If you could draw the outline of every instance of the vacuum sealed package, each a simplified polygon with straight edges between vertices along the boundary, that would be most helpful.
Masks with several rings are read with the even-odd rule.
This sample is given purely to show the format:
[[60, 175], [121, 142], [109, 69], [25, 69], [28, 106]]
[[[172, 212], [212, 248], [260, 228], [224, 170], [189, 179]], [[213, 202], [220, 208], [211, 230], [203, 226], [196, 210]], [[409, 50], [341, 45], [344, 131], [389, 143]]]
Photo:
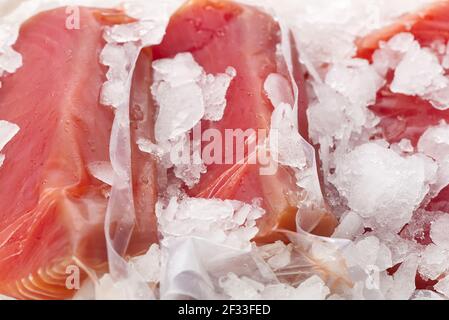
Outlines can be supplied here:
[[449, 239], [445, 231], [449, 224], [449, 124], [449, 50], [448, 46], [449, 2], [426, 0], [325, 0], [144, 0], [0, 0], [0, 295], [6, 299], [241, 300], [397, 300], [449, 298]]

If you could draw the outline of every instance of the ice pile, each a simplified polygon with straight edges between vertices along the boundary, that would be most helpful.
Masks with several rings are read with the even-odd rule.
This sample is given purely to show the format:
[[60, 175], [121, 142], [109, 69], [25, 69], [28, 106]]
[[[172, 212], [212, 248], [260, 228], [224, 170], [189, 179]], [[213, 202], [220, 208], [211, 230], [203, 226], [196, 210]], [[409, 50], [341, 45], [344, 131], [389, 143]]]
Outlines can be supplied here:
[[[400, 33], [387, 42], [381, 43], [380, 48], [374, 55], [374, 65], [381, 74], [385, 75], [388, 70], [395, 70], [394, 78], [390, 86], [392, 92], [415, 96], [419, 96], [431, 102], [435, 108], [444, 110], [449, 108], [449, 78], [445, 76], [445, 71], [436, 52], [430, 48], [421, 48], [419, 44], [410, 33]], [[445, 45], [443, 44], [438, 50], [445, 52]]]
[[256, 225], [256, 220], [263, 216], [265, 211], [258, 206], [257, 199], [252, 205], [243, 203], [238, 201], [211, 199], [186, 198], [181, 201], [175, 198], [171, 198], [166, 208], [159, 203], [157, 209], [157, 213], [159, 224], [159, 230], [162, 234], [164, 239], [163, 243], [172, 237], [196, 237], [209, 240], [215, 243], [224, 245], [241, 250], [249, 250], [251, 246], [251, 240], [255, 237], [258, 232]]
[[[246, 204], [238, 201], [181, 197], [172, 197], [165, 204], [162, 198], [157, 205], [157, 215], [162, 238], [161, 243], [161, 263], [164, 267], [160, 280], [161, 290], [160, 294], [162, 298], [170, 298], [189, 297], [197, 299], [213, 299], [221, 296], [220, 289], [218, 282], [224, 272], [235, 272], [239, 275], [242, 271], [247, 274], [258, 273], [259, 268], [251, 254], [253, 245], [251, 241], [258, 232], [256, 221], [265, 213], [256, 200], [253, 204]], [[262, 275], [259, 279], [265, 279]]]
[[[0, 152], [1, 152], [4, 147], [8, 144], [19, 131], [20, 129], [17, 125], [3, 120], [0, 120]], [[0, 168], [2, 166], [5, 160], [5, 155], [0, 153]]]
[[[133, 199], [131, 151], [130, 120], [130, 97], [132, 80], [136, 64], [143, 48], [160, 43], [164, 35], [167, 24], [172, 13], [168, 6], [169, 2], [159, 5], [152, 1], [150, 2], [128, 3], [124, 6], [127, 13], [138, 20], [132, 23], [111, 26], [105, 28], [104, 37], [107, 43], [100, 56], [100, 61], [108, 67], [107, 80], [103, 86], [100, 99], [103, 104], [113, 107], [115, 111], [115, 116], [110, 141], [110, 155], [113, 177], [108, 177], [112, 182], [112, 187], [105, 219], [105, 231], [110, 273], [103, 276], [100, 280], [96, 281], [95, 294], [97, 298], [101, 298], [105, 292], [120, 292], [120, 298], [135, 299], [148, 299], [155, 298], [154, 291], [148, 285], [145, 278], [136, 269], [133, 265], [126, 262], [116, 250], [117, 244], [123, 247], [123, 243], [132, 232], [135, 222]], [[120, 232], [111, 234], [111, 225]]]
[[310, 67], [319, 70], [314, 75], [322, 75], [321, 66], [350, 59], [356, 54], [356, 39], [391, 23], [398, 17], [413, 12], [426, 5], [435, 1], [433, 0], [366, 0], [362, 2], [357, 0], [342, 0], [330, 2], [326, 0], [311, 1], [307, 0], [239, 0], [242, 2], [265, 7], [273, 12], [288, 24], [300, 46], [301, 54], [301, 60]]
[[348, 200], [347, 204], [351, 211], [365, 219], [365, 226], [386, 228], [399, 232], [405, 224], [409, 222], [413, 213], [419, 206], [430, 189], [430, 184], [434, 181], [436, 176], [437, 166], [431, 159], [418, 155], [407, 157], [402, 157], [390, 149], [377, 143], [367, 143], [356, 148], [337, 160], [335, 174], [330, 180], [336, 186], [341, 195]]
[[[199, 182], [201, 175], [206, 169], [200, 154], [201, 136], [195, 135], [196, 140], [191, 143], [190, 132], [198, 125], [201, 120], [219, 121], [223, 116], [226, 106], [226, 97], [227, 91], [233, 79], [236, 75], [236, 70], [232, 67], [228, 67], [225, 72], [217, 75], [207, 74], [190, 53], [180, 53], [172, 59], [161, 59], [153, 63], [154, 77], [154, 83], [151, 89], [158, 107], [158, 113], [155, 126], [156, 145], [146, 140], [139, 140], [140, 149], [153, 154], [160, 158], [162, 165], [167, 169], [174, 167], [174, 174], [185, 182], [187, 186], [192, 187]], [[197, 127], [195, 132], [201, 135], [201, 129]]]
[[[327, 14], [313, 11], [314, 4], [309, 4], [309, 16], [301, 22], [295, 22], [297, 39], [303, 54], [301, 59], [307, 69], [310, 79], [311, 104], [308, 110], [309, 132], [312, 140], [319, 148], [327, 191], [336, 213], [340, 213], [340, 224], [333, 235], [334, 239], [348, 239], [353, 242], [342, 250], [353, 287], [344, 289], [330, 298], [361, 299], [383, 299], [442, 298], [447, 292], [447, 281], [445, 277], [448, 271], [447, 248], [443, 246], [449, 242], [442, 231], [447, 226], [443, 213], [425, 211], [420, 208], [449, 184], [448, 167], [448, 133], [447, 124], [443, 122], [425, 131], [416, 148], [408, 139], [392, 144], [380, 139], [376, 126], [380, 120], [367, 108], [376, 101], [377, 92], [386, 85], [387, 72], [393, 71], [393, 80], [389, 86], [392, 92], [420, 97], [431, 102], [435, 108], [445, 110], [448, 104], [447, 49], [446, 43], [436, 43], [428, 48], [422, 48], [410, 33], [400, 33], [387, 42], [382, 42], [374, 55], [372, 63], [351, 57], [355, 54], [354, 37], [362, 35], [375, 25], [385, 23], [381, 9], [350, 18], [357, 10], [357, 5], [340, 15], [334, 13], [344, 9], [350, 1], [341, 1]], [[425, 291], [415, 291], [415, 277], [418, 270], [423, 278], [440, 281], [434, 288], [442, 295]], [[340, 28], [346, 29], [330, 41], [322, 41], [318, 35], [327, 30], [326, 39]], [[432, 244], [423, 246], [414, 239], [427, 239], [429, 227]], [[391, 275], [392, 266], [400, 267]], [[311, 22], [321, 21], [314, 28]], [[305, 27], [299, 31], [298, 25]], [[384, 8], [390, 7], [385, 3]]]
[[233, 300], [324, 300], [328, 296], [330, 292], [321, 278], [317, 276], [312, 276], [301, 283], [298, 287], [294, 287], [287, 284], [277, 284], [265, 285], [245, 276], [239, 277], [233, 273], [231, 273], [221, 279], [220, 284], [226, 294]]
[[[349, 147], [349, 143], [360, 136], [370, 134], [379, 121], [367, 107], [375, 101], [377, 92], [385, 83], [384, 79], [365, 60], [353, 59], [345, 62], [341, 62], [330, 67], [323, 82], [313, 82], [313, 92], [316, 97], [311, 103], [308, 109], [308, 117], [310, 125], [310, 136], [315, 143], [320, 145], [321, 157], [325, 170], [330, 170], [334, 165], [328, 151], [338, 143], [341, 149], [345, 150]], [[360, 83], [365, 84], [360, 88]]]

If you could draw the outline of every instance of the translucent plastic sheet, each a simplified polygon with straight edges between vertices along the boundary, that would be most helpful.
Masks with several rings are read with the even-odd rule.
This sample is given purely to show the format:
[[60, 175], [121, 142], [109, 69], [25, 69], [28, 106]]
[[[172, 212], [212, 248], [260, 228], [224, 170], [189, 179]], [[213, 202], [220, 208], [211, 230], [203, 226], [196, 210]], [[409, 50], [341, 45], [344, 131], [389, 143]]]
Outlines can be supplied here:
[[[123, 45], [130, 63], [124, 90], [127, 99], [118, 99], [118, 103], [114, 104], [116, 112], [111, 135], [110, 150], [110, 156], [114, 177], [105, 220], [105, 232], [107, 244], [110, 274], [115, 281], [121, 281], [126, 280], [127, 284], [125, 288], [129, 291], [127, 296], [132, 299], [141, 299], [154, 298], [153, 294], [143, 279], [129, 265], [123, 258], [125, 254], [135, 226], [135, 212], [133, 194], [131, 155], [131, 144], [137, 142], [131, 140], [130, 131], [130, 102], [132, 81], [136, 65], [143, 48], [160, 42], [165, 32], [165, 28], [170, 16], [170, 11], [168, 7], [163, 6], [157, 10], [152, 11], [144, 7], [140, 9], [134, 7], [132, 12], [144, 15], [136, 17], [143, 19], [136, 23], [129, 25], [131, 30], [135, 28], [134, 34], [138, 34], [142, 37], [135, 42], [132, 34], [128, 40], [122, 36], [129, 34], [125, 28], [121, 30], [108, 29], [105, 36], [108, 41], [113, 43], [118, 39], [118, 45]], [[114, 32], [118, 33], [115, 38]]]
[[202, 238], [187, 237], [189, 238], [173, 238], [163, 243], [163, 250], [167, 256], [163, 256], [165, 266], [161, 281], [161, 299], [180, 299], [184, 298], [195, 299], [222, 299], [226, 298], [219, 285], [219, 280], [231, 273], [241, 276], [247, 276], [254, 280], [264, 283], [276, 283], [277, 279], [268, 266], [262, 262], [254, 259], [251, 251], [239, 250], [233, 248], [220, 245]]

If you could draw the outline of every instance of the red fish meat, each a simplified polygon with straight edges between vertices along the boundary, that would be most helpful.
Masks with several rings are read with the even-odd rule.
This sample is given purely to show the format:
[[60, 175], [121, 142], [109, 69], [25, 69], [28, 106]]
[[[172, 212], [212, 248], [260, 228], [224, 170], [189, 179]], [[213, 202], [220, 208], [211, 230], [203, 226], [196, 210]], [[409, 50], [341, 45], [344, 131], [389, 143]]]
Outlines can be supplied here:
[[[211, 128], [221, 131], [223, 138], [227, 129], [235, 130], [260, 129], [269, 130], [273, 106], [264, 91], [264, 82], [271, 73], [277, 73], [289, 80], [285, 66], [276, 55], [276, 47], [280, 42], [280, 27], [271, 16], [252, 7], [234, 3], [230, 1], [198, 0], [190, 1], [172, 16], [163, 43], [153, 49], [154, 59], [171, 58], [181, 52], [190, 52], [207, 73], [215, 74], [224, 72], [227, 67], [232, 67], [238, 72], [227, 93], [227, 105], [223, 119], [217, 122], [202, 121], [202, 131]], [[280, 167], [275, 175], [267, 176], [259, 174], [260, 164], [253, 164], [249, 162], [247, 152], [244, 163], [230, 164], [212, 164], [207, 166], [207, 172], [201, 178], [200, 183], [186, 192], [192, 197], [232, 199], [251, 203], [254, 198], [263, 199], [262, 207], [266, 210], [266, 215], [257, 222], [260, 230], [257, 240], [261, 242], [271, 241], [277, 237], [276, 230], [281, 229], [296, 230], [295, 218], [302, 195], [301, 190], [297, 186], [294, 174], [287, 167]], [[316, 208], [317, 223], [315, 232], [329, 235], [334, 225], [334, 219], [323, 208]], [[308, 101], [301, 95], [300, 105]], [[306, 109], [301, 105], [300, 110]]]
[[[0, 119], [17, 124], [20, 128], [19, 132], [3, 151], [7, 158], [0, 172], [0, 280], [0, 293], [18, 298], [35, 299], [56, 299], [70, 297], [75, 292], [66, 287], [66, 266], [73, 265], [103, 271], [107, 271], [107, 256], [104, 231], [104, 223], [109, 186], [94, 177], [88, 169], [89, 164], [97, 162], [109, 162], [109, 144], [114, 114], [112, 108], [99, 104], [101, 88], [106, 79], [106, 68], [100, 64], [99, 56], [105, 44], [103, 37], [104, 26], [113, 23], [123, 23], [129, 21], [121, 12], [84, 8], [80, 8], [80, 28], [72, 30], [67, 29], [65, 7], [38, 14], [22, 25], [15, 49], [23, 56], [23, 65], [16, 73], [3, 77], [0, 92]], [[157, 196], [155, 163], [151, 157], [141, 153], [135, 145], [132, 149], [133, 181], [136, 212], [136, 225], [127, 253], [131, 255], [144, 252], [157, 238], [154, 208]], [[147, 89], [151, 82], [151, 57], [143, 52], [138, 62], [132, 85], [131, 104], [133, 110], [140, 109], [139, 114], [131, 113], [131, 135], [134, 140], [139, 136], [153, 137], [153, 119], [151, 99]]]
[[[421, 137], [428, 128], [438, 125], [443, 120], [449, 123], [449, 110], [440, 110], [436, 108], [428, 101], [420, 97], [391, 92], [390, 86], [395, 72], [391, 69], [387, 75], [387, 83], [377, 94], [377, 101], [369, 108], [382, 119], [379, 126], [384, 138], [392, 144], [408, 138], [415, 147]], [[449, 42], [449, 1], [443, 1], [429, 6], [417, 14], [410, 14], [404, 17], [397, 23], [359, 40], [358, 45], [358, 57], [366, 59], [371, 61], [374, 53], [379, 47], [381, 41], [388, 41], [400, 32], [410, 32], [422, 47], [430, 47], [436, 42], [445, 43]], [[426, 210], [419, 214], [430, 214], [437, 211], [449, 212], [449, 185], [422, 208]], [[432, 242], [429, 234], [430, 226], [429, 220], [421, 226], [424, 233], [414, 239], [421, 244], [427, 245]], [[426, 281], [417, 274], [417, 289], [431, 289], [437, 281]], [[406, 227], [400, 235], [410, 238]]]

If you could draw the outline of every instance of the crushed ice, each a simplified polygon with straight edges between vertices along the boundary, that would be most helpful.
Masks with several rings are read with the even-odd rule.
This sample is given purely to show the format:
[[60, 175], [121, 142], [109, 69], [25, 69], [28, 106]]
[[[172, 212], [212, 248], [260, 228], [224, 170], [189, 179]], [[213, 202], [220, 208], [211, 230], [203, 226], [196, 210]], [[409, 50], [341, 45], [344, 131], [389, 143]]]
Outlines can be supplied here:
[[[397, 92], [419, 95], [432, 102], [436, 108], [445, 109], [449, 107], [449, 92], [444, 70], [448, 68], [449, 46], [438, 50], [445, 55], [440, 63], [435, 52], [419, 46], [410, 34], [400, 34], [381, 46], [374, 56], [373, 65], [353, 58], [356, 38], [378, 28], [399, 15], [409, 12], [430, 1], [346, 0], [329, 4], [327, 0], [313, 1], [299, 0], [286, 7], [282, 1], [265, 0], [256, 3], [275, 8], [276, 13], [289, 23], [302, 51], [301, 59], [313, 76], [313, 98], [309, 109], [310, 133], [314, 142], [319, 144], [325, 172], [335, 172], [330, 180], [349, 202], [333, 237], [353, 240], [343, 251], [352, 273], [353, 287], [333, 296], [321, 278], [313, 275], [296, 285], [276, 283], [276, 279], [264, 274], [272, 282], [254, 278], [254, 274], [241, 275], [240, 270], [223, 274], [218, 284], [227, 296], [235, 299], [292, 298], [301, 299], [378, 298], [401, 299], [436, 299], [449, 298], [449, 277], [442, 277], [448, 270], [448, 240], [444, 232], [449, 222], [444, 215], [432, 221], [430, 235], [433, 243], [423, 248], [394, 233], [417, 216], [416, 209], [429, 191], [436, 193], [449, 183], [447, 124], [431, 128], [422, 136], [415, 155], [409, 140], [390, 146], [381, 141], [366, 144], [379, 120], [367, 108], [383, 85], [387, 70], [396, 70], [392, 88]], [[257, 206], [232, 202], [219, 203], [198, 199], [174, 199], [159, 206], [161, 230], [168, 235], [166, 247], [152, 246], [146, 255], [132, 259], [130, 265], [145, 282], [156, 283], [165, 278], [162, 274], [164, 255], [172, 249], [189, 248], [184, 252], [202, 255], [212, 247], [208, 244], [202, 247], [197, 240], [175, 244], [168, 240], [190, 236], [248, 250], [257, 217], [264, 213]], [[102, 98], [103, 103], [117, 107], [123, 103], [123, 87], [133, 50], [132, 41], [156, 42], [163, 33], [166, 20], [153, 1], [148, 1], [146, 7], [125, 5], [128, 14], [139, 19], [138, 23], [111, 28], [105, 36], [110, 42], [102, 53], [102, 62], [110, 67]], [[173, 125], [161, 113], [162, 119], [169, 124], [161, 129], [175, 135], [173, 141], [187, 142], [186, 134], [200, 119], [219, 120], [224, 110], [226, 90], [235, 74], [231, 68], [218, 75], [193, 75], [196, 69], [192, 64], [186, 74], [167, 74], [157, 91], [162, 103], [173, 103], [172, 107], [179, 107], [177, 98], [168, 96], [171, 86], [186, 86], [194, 92], [186, 100], [189, 106], [198, 103], [183, 120]], [[256, 249], [259, 256], [271, 270], [283, 269], [293, 263], [294, 249], [292, 245], [275, 243]], [[15, 32], [4, 34], [0, 32], [0, 73], [13, 72], [21, 65], [20, 56], [11, 49], [16, 37]], [[96, 284], [97, 297], [126, 298], [140, 296], [129, 292], [129, 284], [115, 281], [107, 275]], [[274, 127], [281, 120], [291, 121], [287, 104], [292, 104], [269, 90], [274, 87], [282, 87], [283, 79], [273, 76], [266, 80], [266, 89], [276, 108]], [[426, 290], [415, 291], [414, 282], [417, 270], [425, 277], [439, 280], [434, 292]], [[294, 150], [280, 151], [279, 159], [295, 167], [304, 166], [302, 154]], [[139, 139], [140, 150], [164, 157], [164, 147]], [[110, 179], [105, 166], [96, 164], [90, 172], [102, 181]], [[297, 139], [290, 126], [279, 126], [290, 139]], [[398, 263], [402, 264], [392, 277], [386, 269]], [[203, 169], [200, 165], [193, 177], [184, 178], [192, 184]], [[334, 256], [315, 245], [315, 253], [330, 257]], [[188, 77], [191, 85], [177, 82]], [[182, 72], [182, 65], [168, 71]], [[199, 265], [191, 269], [198, 270], [205, 266]], [[230, 256], [240, 257], [239, 253], [233, 252]], [[419, 82], [409, 80], [418, 78]]]
[[[155, 154], [166, 168], [174, 167], [174, 172], [178, 178], [184, 181], [188, 187], [192, 187], [199, 182], [201, 174], [205, 173], [206, 168], [199, 154], [200, 142], [196, 141], [191, 142], [189, 134], [201, 120], [220, 121], [225, 113], [227, 91], [233, 79], [236, 75], [236, 70], [229, 66], [223, 73], [215, 75], [207, 74], [204, 70], [194, 59], [190, 53], [181, 53], [170, 59], [162, 59], [153, 62], [154, 80], [151, 90], [158, 107], [158, 114], [156, 119], [155, 130], [156, 146], [148, 141], [140, 140], [139, 145], [142, 150]], [[181, 154], [187, 157], [179, 156]]]
[[[0, 120], [0, 153], [4, 147], [10, 142], [19, 131], [20, 129], [17, 125], [9, 122], [8, 121]], [[2, 166], [6, 158], [4, 154], [0, 154], [0, 167]]]

